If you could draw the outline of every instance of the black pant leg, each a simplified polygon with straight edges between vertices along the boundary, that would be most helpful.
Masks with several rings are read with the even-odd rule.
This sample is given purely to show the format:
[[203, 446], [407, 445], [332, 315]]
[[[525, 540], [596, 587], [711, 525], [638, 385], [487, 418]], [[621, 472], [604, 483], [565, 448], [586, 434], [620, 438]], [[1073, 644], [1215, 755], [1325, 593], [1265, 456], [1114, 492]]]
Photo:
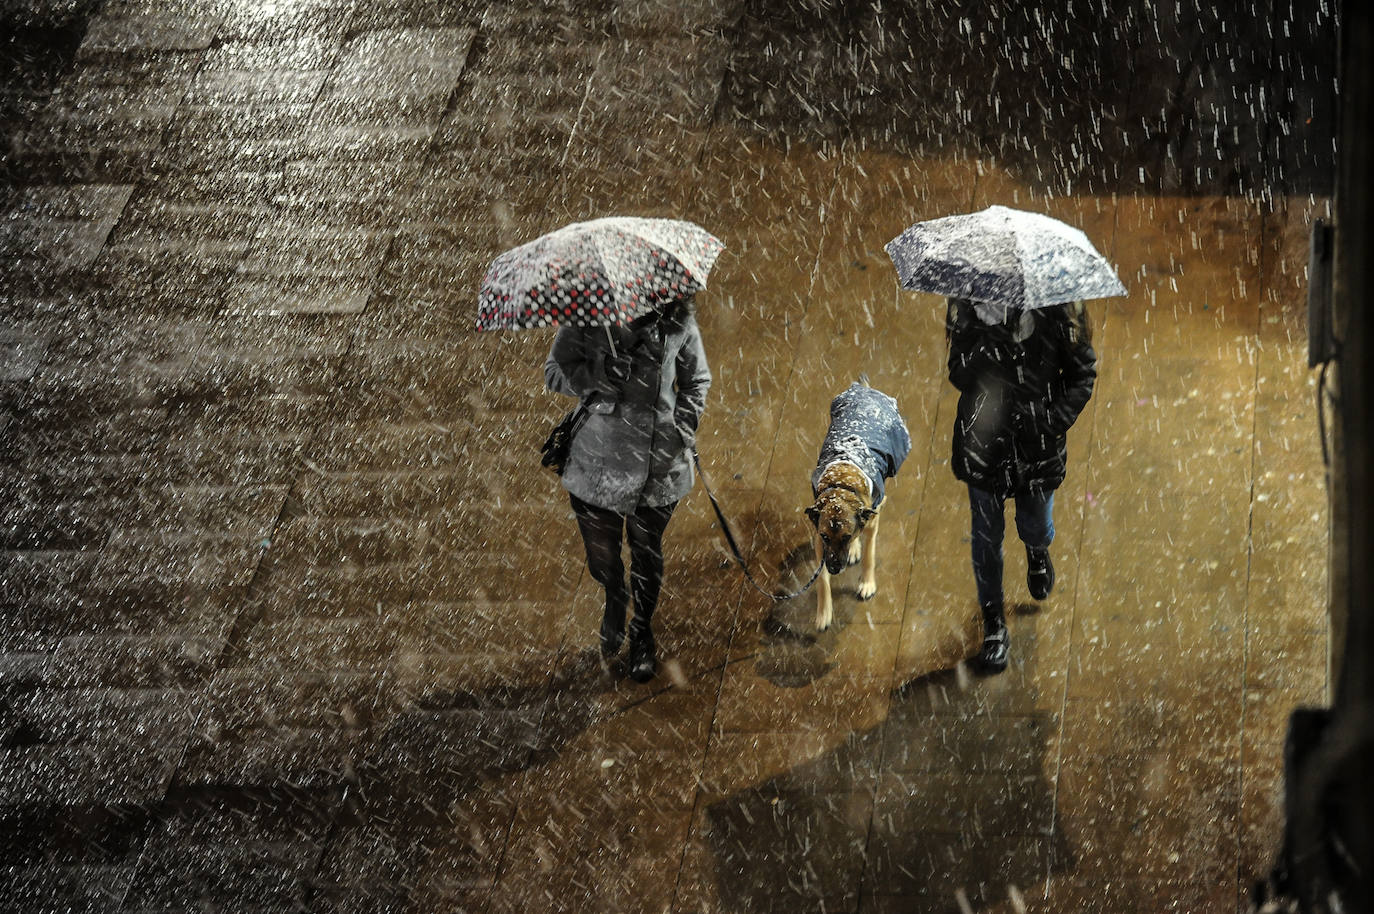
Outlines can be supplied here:
[[571, 504], [575, 513], [585, 548], [587, 565], [591, 576], [606, 589], [608, 603], [622, 603], [628, 599], [625, 581], [625, 571], [621, 553], [622, 533], [625, 527], [625, 517], [615, 512], [597, 507], [570, 495]]
[[652, 617], [657, 605], [661, 588], [663, 570], [662, 537], [677, 502], [665, 506], [639, 509], [627, 519], [626, 529], [631, 551], [631, 588], [635, 609], [635, 619], [647, 624]]

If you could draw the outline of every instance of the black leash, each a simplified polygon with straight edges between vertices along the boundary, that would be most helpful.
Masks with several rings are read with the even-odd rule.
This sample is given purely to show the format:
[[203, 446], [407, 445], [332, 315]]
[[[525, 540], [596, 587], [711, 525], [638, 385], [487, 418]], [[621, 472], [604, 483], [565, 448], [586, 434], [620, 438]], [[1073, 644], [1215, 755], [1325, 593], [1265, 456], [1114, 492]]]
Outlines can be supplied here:
[[777, 602], [792, 599], [806, 592], [817, 580], [824, 565], [819, 562], [809, 581], [798, 590], [790, 593], [780, 592], [771, 592], [765, 589], [756, 581], [743, 557], [731, 528], [708, 481], [697, 451], [693, 446], [692, 455], [698, 473], [731, 551], [749, 583], [760, 593]]

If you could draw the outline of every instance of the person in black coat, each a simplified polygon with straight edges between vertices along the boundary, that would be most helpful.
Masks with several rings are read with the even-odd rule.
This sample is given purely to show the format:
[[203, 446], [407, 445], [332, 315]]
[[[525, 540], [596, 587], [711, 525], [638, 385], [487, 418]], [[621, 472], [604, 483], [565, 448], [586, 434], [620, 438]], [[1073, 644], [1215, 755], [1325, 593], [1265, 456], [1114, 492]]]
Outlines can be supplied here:
[[1097, 372], [1088, 315], [1082, 301], [1029, 310], [952, 298], [947, 302], [948, 376], [960, 395], [953, 434], [952, 470], [968, 486], [971, 511], [972, 561], [978, 598], [984, 621], [984, 641], [978, 660], [988, 672], [1001, 672], [1007, 665], [1009, 646], [1003, 603], [1002, 579], [1005, 500], [1014, 499], [1017, 531], [1027, 550], [1027, 584], [1033, 599], [1044, 600], [1054, 587], [1054, 569], [1048, 551], [1054, 536], [1053, 495], [1066, 476], [1066, 434], [1091, 397]]

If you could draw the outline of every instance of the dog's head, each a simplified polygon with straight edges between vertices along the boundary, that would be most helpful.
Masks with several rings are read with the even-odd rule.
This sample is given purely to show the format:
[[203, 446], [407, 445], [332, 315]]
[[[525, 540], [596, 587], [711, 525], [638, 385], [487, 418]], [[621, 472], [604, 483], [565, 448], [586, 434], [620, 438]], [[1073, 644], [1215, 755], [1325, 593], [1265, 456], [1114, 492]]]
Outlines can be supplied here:
[[806, 514], [815, 526], [822, 543], [824, 563], [829, 574], [839, 574], [847, 566], [849, 551], [852, 542], [876, 512], [865, 505], [863, 499], [855, 493], [846, 489], [836, 488], [822, 493], [813, 505], [806, 509]]

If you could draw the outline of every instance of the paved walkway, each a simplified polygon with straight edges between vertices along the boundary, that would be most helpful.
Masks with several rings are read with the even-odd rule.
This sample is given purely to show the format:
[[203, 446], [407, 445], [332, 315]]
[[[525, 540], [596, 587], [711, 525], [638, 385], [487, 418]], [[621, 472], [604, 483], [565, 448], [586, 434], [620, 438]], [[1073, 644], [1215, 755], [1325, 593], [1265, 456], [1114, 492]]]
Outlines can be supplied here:
[[[117, 0], [85, 4], [4, 101], [14, 120], [0, 249], [0, 909], [18, 911], [657, 912], [1236, 911], [1275, 851], [1286, 714], [1326, 698], [1326, 511], [1313, 379], [1305, 367], [1305, 260], [1309, 221], [1326, 214], [1320, 96], [1273, 35], [1231, 59], [1211, 20], [1152, 20], [1139, 10], [1098, 31], [1075, 21], [956, 21], [937, 9], [826, 15], [733, 0], [585, 4], [224, 0], [200, 5]], [[691, 217], [727, 241], [699, 315], [715, 378], [700, 438], [708, 473], [765, 578], [785, 581], [803, 571], [809, 477], [831, 397], [862, 370], [907, 413], [914, 448], [884, 512], [877, 598], [857, 604], [850, 572], [837, 579], [835, 627], [813, 638], [809, 597], [775, 606], [743, 585], [698, 488], [669, 527], [659, 680], [639, 687], [596, 662], [598, 604], [564, 494], [537, 462], [537, 443], [566, 405], [540, 389], [548, 334], [474, 334], [475, 284], [496, 252], [571, 220], [613, 213]], [[989, 680], [964, 667], [980, 640], [967, 555], [966, 498], [946, 465], [954, 396], [943, 376], [942, 302], [899, 290], [882, 245], [910, 222], [999, 203], [1041, 210], [1082, 227], [1116, 265], [1131, 295], [1091, 305], [1102, 369], [1095, 397], [1070, 435], [1070, 477], [1057, 496], [1056, 594], [1037, 608], [1025, 595], [1020, 550], [1007, 549], [1013, 667]], [[987, 77], [977, 35], [1015, 42], [1043, 31], [1062, 40], [1063, 61], [1027, 40]], [[1030, 98], [1065, 115], [1062, 132], [1032, 123]], [[1321, 21], [1289, 33], [1317, 48]], [[911, 54], [909, 34], [929, 34], [928, 54]]]

